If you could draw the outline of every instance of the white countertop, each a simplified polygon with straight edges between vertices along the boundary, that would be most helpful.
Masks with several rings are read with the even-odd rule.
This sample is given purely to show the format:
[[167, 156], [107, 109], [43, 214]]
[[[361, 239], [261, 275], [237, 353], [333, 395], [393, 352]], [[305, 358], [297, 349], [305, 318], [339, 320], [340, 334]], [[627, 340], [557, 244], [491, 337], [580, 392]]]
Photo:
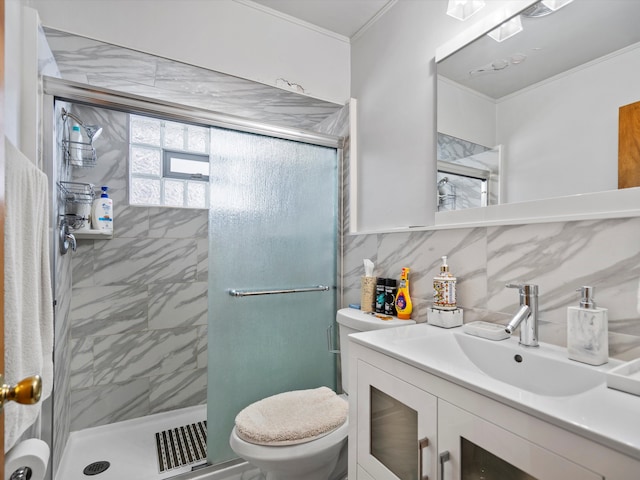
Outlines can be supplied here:
[[[445, 329], [425, 324], [419, 324], [402, 327], [361, 333], [350, 335], [352, 341], [394, 358], [456, 384], [491, 398], [509, 406], [640, 460], [640, 397], [606, 387], [605, 373], [623, 362], [614, 360], [600, 367], [585, 366], [602, 373], [603, 381], [600, 385], [580, 393], [564, 396], [536, 394], [495, 379], [467, 362], [457, 363], [445, 358], [436, 349], [418, 348], [407, 348], [407, 341], [419, 342], [420, 337], [434, 337], [457, 334], [465, 335], [460, 328]], [[563, 362], [573, 362], [566, 359], [566, 349], [541, 342], [540, 349], [545, 355]], [[507, 342], [519, 343], [516, 336], [498, 343]], [[528, 349], [518, 345], [525, 355]]]

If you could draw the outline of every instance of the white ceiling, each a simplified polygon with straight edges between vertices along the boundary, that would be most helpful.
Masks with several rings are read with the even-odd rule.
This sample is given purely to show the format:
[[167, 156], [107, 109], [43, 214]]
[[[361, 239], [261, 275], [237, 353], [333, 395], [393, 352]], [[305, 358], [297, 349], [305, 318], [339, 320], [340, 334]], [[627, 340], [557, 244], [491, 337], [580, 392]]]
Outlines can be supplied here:
[[253, 2], [317, 26], [348, 38], [353, 37], [356, 33], [389, 4], [396, 0], [252, 0]]

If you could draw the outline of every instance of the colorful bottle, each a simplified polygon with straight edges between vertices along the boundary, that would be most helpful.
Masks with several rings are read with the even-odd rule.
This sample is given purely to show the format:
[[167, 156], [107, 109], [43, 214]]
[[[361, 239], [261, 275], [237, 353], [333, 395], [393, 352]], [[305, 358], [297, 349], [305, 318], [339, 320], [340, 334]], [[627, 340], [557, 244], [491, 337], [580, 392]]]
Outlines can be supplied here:
[[400, 280], [400, 285], [398, 288], [395, 300], [395, 304], [398, 318], [400, 319], [407, 320], [411, 318], [412, 308], [412, 304], [409, 292], [409, 281], [408, 277], [410, 269], [406, 267], [402, 269]]
[[101, 196], [94, 201], [91, 215], [92, 229], [97, 230], [113, 231], [113, 204], [112, 199], [108, 197], [107, 191], [108, 187], [103, 185], [101, 188], [102, 191]]
[[449, 267], [447, 264], [447, 256], [442, 256], [442, 264], [440, 268], [440, 274], [434, 278], [433, 284], [434, 288], [434, 301], [433, 308], [440, 310], [454, 310], [457, 308], [456, 299], [456, 277], [449, 272]]
[[385, 284], [385, 293], [383, 313], [389, 315], [396, 316], [397, 312], [396, 313], [395, 302], [397, 291], [397, 284], [396, 279], [387, 278]]
[[378, 277], [376, 282], [375, 299], [375, 313], [384, 313], [385, 295], [385, 291], [386, 279], [384, 278]]

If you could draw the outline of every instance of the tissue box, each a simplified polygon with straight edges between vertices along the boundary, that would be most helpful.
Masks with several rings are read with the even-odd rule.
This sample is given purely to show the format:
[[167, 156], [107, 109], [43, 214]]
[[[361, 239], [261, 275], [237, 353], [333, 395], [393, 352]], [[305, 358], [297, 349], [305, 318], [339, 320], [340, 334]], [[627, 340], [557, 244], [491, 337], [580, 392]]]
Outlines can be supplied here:
[[463, 323], [463, 309], [459, 308], [452, 310], [440, 310], [433, 308], [429, 308], [427, 312], [427, 323], [444, 328], [451, 328], [461, 326]]

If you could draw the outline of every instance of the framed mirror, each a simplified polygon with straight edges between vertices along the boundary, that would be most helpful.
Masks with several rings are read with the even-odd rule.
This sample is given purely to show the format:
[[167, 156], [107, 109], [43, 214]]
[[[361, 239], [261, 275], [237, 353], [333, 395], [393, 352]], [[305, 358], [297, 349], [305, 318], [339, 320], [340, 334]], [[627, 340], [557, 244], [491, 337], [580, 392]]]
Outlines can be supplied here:
[[[436, 213], [436, 225], [480, 223], [517, 223], [640, 215], [640, 187], [618, 190], [619, 111], [621, 107], [640, 101], [640, 29], [636, 26], [640, 13], [640, 2], [624, 0], [509, 1], [511, 10], [498, 12], [491, 18], [487, 18], [439, 49], [436, 56], [438, 80], [438, 160], [443, 161], [440, 142], [442, 136], [452, 137], [461, 143], [475, 144], [489, 149], [501, 145], [501, 156], [498, 174], [500, 185], [499, 205]], [[516, 34], [500, 41], [486, 34], [515, 18], [521, 25]]]

